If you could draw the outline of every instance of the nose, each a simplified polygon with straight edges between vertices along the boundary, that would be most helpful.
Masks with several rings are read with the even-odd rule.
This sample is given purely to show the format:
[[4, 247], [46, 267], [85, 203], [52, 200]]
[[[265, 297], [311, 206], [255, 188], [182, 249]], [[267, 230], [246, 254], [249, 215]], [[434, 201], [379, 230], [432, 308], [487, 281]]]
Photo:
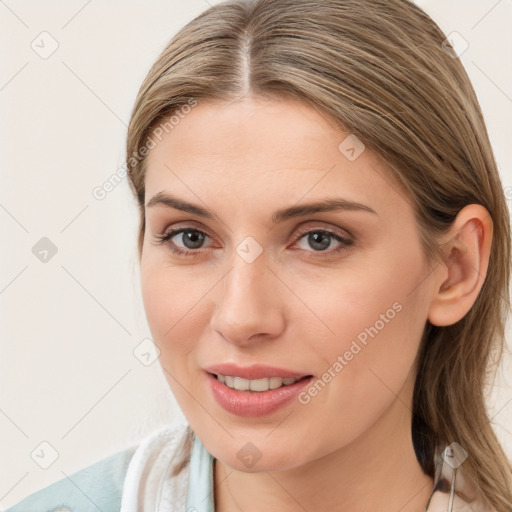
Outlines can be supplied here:
[[266, 267], [267, 263], [263, 253], [252, 263], [246, 262], [235, 253], [230, 271], [224, 276], [223, 281], [219, 286], [218, 297], [210, 322], [212, 329], [220, 334], [228, 342], [242, 346], [260, 341], [275, 339], [285, 330], [285, 312], [280, 298], [279, 281], [271, 270]]

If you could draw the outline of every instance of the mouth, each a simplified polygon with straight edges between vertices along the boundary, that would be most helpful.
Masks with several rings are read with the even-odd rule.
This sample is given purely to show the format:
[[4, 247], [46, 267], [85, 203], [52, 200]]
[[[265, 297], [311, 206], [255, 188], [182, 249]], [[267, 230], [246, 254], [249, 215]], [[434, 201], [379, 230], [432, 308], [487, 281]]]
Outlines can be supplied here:
[[247, 379], [239, 376], [209, 373], [216, 379], [227, 387], [237, 391], [246, 391], [259, 393], [284, 387], [290, 386], [305, 379], [309, 379], [313, 375], [308, 375], [296, 377], [267, 377], [256, 379]]
[[226, 365], [221, 369], [216, 367], [215, 371], [211, 368], [204, 373], [211, 394], [218, 404], [226, 411], [240, 417], [262, 417], [273, 413], [286, 406], [293, 407], [293, 399], [306, 387], [313, 377], [312, 375], [299, 374], [289, 371], [266, 367], [236, 368], [231, 365]]
[[249, 366], [241, 366], [231, 362], [227, 362], [210, 366], [203, 369], [209, 391], [218, 404], [228, 412], [241, 417], [252, 417], [265, 416], [287, 406], [293, 406], [293, 400], [308, 384], [313, 378], [313, 374], [307, 374], [300, 371], [261, 364], [257, 364]]

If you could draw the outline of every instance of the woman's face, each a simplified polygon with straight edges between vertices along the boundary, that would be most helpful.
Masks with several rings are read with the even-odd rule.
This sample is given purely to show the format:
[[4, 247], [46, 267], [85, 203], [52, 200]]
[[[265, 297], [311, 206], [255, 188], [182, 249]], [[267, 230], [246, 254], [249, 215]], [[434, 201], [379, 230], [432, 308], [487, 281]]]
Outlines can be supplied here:
[[[382, 161], [352, 135], [337, 130], [309, 106], [290, 100], [260, 100], [249, 98], [233, 103], [200, 102], [160, 139], [148, 154], [146, 184], [146, 226], [141, 263], [142, 294], [148, 321], [167, 380], [190, 425], [210, 452], [228, 466], [246, 471], [290, 469], [346, 447], [385, 422], [391, 435], [396, 435], [398, 424], [410, 426], [410, 402], [414, 379], [414, 364], [433, 288], [412, 207]], [[167, 241], [158, 244], [159, 236], [171, 233]]]

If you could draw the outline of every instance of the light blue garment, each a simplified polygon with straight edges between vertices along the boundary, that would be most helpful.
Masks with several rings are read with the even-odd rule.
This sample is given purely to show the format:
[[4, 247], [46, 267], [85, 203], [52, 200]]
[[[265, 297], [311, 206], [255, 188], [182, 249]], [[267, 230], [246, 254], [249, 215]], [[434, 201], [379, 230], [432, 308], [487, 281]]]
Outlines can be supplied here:
[[101, 460], [35, 492], [4, 512], [52, 512], [56, 511], [87, 512], [119, 512], [124, 481], [127, 469], [136, 447], [134, 446]]
[[189, 482], [186, 512], [214, 512], [213, 472], [215, 459], [206, 449], [197, 436], [194, 436], [194, 442], [191, 455], [190, 464]]
[[[121, 505], [121, 500], [124, 481], [129, 463], [136, 449], [134, 446], [97, 462], [35, 492], [4, 512], [52, 512], [56, 511], [87, 512], [119, 512]], [[205, 448], [197, 436], [195, 436], [190, 461], [189, 481], [186, 512], [214, 512], [213, 477], [213, 464], [215, 459]]]

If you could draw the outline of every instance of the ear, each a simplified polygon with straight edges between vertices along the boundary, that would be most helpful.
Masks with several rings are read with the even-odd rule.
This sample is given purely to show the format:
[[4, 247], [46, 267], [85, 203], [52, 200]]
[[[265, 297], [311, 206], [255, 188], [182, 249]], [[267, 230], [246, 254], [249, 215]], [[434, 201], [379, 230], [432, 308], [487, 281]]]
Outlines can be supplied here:
[[433, 294], [429, 309], [428, 319], [433, 325], [442, 326], [452, 325], [464, 317], [476, 300], [484, 282], [488, 266], [492, 239], [493, 225], [491, 217], [486, 208], [481, 205], [472, 204], [465, 207], [459, 212], [450, 229], [441, 242], [444, 247], [444, 262], [436, 268]]

